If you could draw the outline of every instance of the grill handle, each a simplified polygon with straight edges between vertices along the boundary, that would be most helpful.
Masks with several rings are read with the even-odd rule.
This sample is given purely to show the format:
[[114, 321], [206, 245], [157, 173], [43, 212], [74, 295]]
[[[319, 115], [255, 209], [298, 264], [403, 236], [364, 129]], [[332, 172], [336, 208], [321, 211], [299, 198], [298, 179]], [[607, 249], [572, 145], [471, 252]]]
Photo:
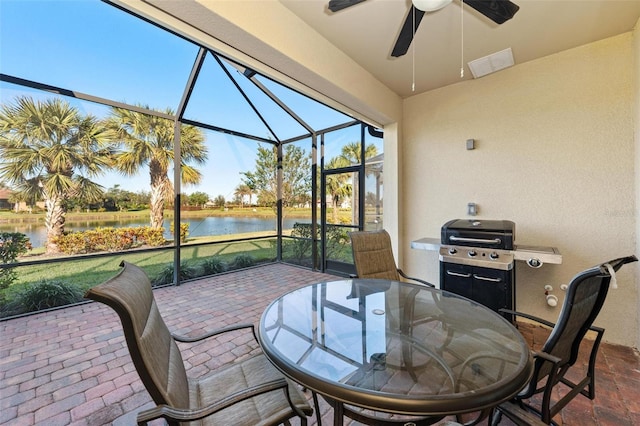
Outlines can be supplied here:
[[500, 278], [494, 278], [486, 277], [475, 274], [472, 276], [476, 279], [484, 281], [495, 282], [500, 282], [503, 280]]
[[467, 278], [471, 277], [471, 274], [469, 273], [460, 273], [454, 272], [447, 270], [446, 273], [451, 276], [461, 277], [463, 278]]
[[454, 241], [470, 243], [492, 244], [501, 244], [501, 240], [500, 238], [490, 239], [485, 239], [471, 238], [454, 236], [450, 236], [449, 239], [450, 241]]

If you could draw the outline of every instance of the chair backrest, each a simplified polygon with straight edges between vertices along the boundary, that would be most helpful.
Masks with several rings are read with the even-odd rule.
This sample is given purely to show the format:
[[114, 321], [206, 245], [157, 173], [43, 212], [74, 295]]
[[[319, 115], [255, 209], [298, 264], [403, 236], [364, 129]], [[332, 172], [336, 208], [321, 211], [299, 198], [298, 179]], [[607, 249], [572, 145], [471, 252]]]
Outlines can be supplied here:
[[372, 278], [385, 279], [399, 281], [400, 277], [393, 254], [390, 236], [384, 229], [379, 231], [359, 231], [350, 233], [353, 257], [358, 278]]
[[187, 376], [180, 351], [168, 328], [160, 315], [153, 295], [151, 283], [144, 271], [135, 265], [127, 262], [121, 262], [122, 270], [113, 278], [88, 290], [84, 297], [106, 304], [117, 312], [121, 321], [126, 342], [135, 367], [144, 385], [156, 404], [164, 404], [179, 408], [189, 408], [189, 394]]
[[[559, 366], [572, 366], [576, 361], [579, 353], [580, 343], [595, 320], [605, 301], [611, 279], [610, 273], [606, 266], [608, 264], [612, 266], [614, 270], [618, 270], [623, 264], [638, 260], [633, 256], [617, 259], [586, 270], [576, 275], [571, 281], [568, 286], [562, 308], [557, 321], [542, 349], [544, 352], [560, 358]], [[537, 360], [533, 379], [530, 384], [530, 388], [524, 391], [532, 391], [538, 381], [547, 376], [551, 370], [551, 365], [539, 357]]]

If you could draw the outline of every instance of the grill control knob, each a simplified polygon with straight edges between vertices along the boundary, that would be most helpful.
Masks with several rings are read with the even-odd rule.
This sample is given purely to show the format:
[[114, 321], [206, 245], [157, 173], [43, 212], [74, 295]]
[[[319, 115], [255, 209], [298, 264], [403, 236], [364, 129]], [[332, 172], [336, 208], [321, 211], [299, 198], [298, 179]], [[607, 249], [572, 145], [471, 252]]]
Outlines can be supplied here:
[[450, 248], [448, 252], [449, 252], [449, 254], [453, 255], [457, 253], [457, 250], [454, 248]]
[[473, 257], [475, 257], [477, 254], [478, 253], [474, 250], [469, 250], [468, 255], [468, 256]]
[[499, 254], [497, 252], [493, 252], [490, 254], [490, 258], [495, 260], [499, 258]]

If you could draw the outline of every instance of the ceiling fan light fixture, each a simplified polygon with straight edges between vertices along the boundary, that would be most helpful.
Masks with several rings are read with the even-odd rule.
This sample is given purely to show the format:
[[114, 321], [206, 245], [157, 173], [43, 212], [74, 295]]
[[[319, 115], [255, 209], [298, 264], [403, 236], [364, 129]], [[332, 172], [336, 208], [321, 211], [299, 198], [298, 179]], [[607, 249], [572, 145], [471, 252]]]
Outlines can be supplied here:
[[443, 8], [452, 2], [452, 0], [412, 0], [414, 7], [425, 12], [431, 12], [436, 11]]

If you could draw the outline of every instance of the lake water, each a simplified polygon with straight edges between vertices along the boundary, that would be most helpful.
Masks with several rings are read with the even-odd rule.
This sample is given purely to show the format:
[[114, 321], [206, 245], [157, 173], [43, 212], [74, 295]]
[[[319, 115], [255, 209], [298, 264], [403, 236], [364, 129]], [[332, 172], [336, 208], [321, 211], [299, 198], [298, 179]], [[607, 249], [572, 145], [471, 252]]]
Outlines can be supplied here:
[[[181, 223], [189, 223], [189, 236], [194, 237], [218, 235], [226, 235], [268, 231], [276, 231], [276, 218], [234, 217], [207, 217], [203, 218], [182, 219]], [[136, 220], [106, 221], [66, 222], [65, 231], [81, 231], [103, 227], [131, 227], [148, 226], [149, 222], [142, 219]], [[33, 247], [39, 247], [44, 246], [46, 239], [46, 231], [43, 224], [1, 224], [0, 232], [19, 232], [28, 236]], [[291, 229], [296, 222], [310, 223], [310, 219], [301, 218], [284, 218], [284, 229]], [[170, 231], [171, 220], [165, 219], [164, 224], [165, 231], [164, 235], [166, 239], [174, 239]]]

